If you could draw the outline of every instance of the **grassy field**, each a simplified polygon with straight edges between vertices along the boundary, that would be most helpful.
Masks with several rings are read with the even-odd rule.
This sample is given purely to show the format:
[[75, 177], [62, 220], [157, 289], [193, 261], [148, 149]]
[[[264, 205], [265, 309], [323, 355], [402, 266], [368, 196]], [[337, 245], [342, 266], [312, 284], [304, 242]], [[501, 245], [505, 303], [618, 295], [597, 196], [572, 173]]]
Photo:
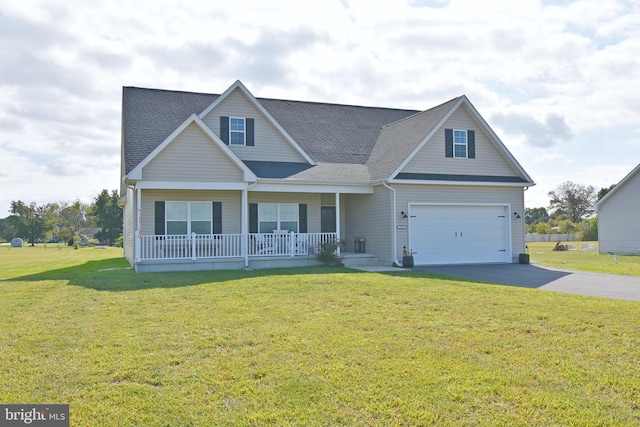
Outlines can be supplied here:
[[[567, 251], [553, 251], [556, 242], [538, 242], [536, 243], [528, 243], [529, 252], [531, 260], [544, 266], [597, 272], [604, 273], [629, 275], [640, 276], [640, 256], [634, 255], [621, 255], [617, 256], [617, 263], [615, 263], [614, 255], [604, 254], [598, 254], [598, 242], [567, 242], [574, 245], [575, 250]], [[583, 245], [592, 245], [594, 249], [583, 250], [581, 249]]]
[[[127, 267], [119, 249], [73, 249], [53, 246], [17, 249], [0, 248], [0, 403], [70, 403], [72, 426], [209, 426], [213, 425], [406, 426], [439, 425], [464, 426], [541, 426], [548, 425], [611, 426], [640, 424], [640, 307], [639, 303], [453, 280], [408, 271], [386, 274], [357, 272], [341, 268], [316, 268], [213, 272], [142, 274], [116, 268]], [[530, 247], [534, 260], [538, 252], [547, 252]], [[579, 252], [574, 255], [598, 256]]]

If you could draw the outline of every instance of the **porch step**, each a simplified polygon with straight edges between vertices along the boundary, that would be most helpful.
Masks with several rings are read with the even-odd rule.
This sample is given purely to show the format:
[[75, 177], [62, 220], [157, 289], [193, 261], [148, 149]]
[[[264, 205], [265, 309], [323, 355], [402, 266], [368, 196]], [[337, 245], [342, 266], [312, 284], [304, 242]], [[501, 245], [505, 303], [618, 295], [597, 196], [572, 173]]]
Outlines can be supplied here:
[[345, 267], [366, 266], [375, 266], [380, 265], [379, 259], [373, 254], [362, 254], [344, 253], [342, 259], [343, 257], [343, 264]]

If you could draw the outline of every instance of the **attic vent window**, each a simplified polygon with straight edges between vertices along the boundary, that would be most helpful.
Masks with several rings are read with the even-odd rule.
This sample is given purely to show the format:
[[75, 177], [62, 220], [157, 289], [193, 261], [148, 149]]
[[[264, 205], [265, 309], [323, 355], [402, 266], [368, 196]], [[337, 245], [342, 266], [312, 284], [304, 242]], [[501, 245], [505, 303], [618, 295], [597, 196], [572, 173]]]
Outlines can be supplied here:
[[475, 152], [475, 130], [445, 129], [445, 156], [449, 158], [463, 158], [473, 159], [476, 157]]
[[459, 158], [467, 158], [467, 130], [455, 130], [455, 128], [453, 132], [454, 146], [454, 157]]
[[230, 145], [245, 145], [245, 119], [241, 118], [231, 117], [230, 120]]

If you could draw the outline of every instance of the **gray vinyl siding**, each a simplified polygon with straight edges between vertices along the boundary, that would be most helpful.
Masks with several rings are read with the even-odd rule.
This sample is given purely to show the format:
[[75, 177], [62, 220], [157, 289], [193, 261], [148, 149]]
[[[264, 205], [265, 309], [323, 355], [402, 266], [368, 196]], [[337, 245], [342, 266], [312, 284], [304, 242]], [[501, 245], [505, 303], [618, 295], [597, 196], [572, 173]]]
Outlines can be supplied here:
[[[517, 257], [519, 253], [525, 253], [524, 196], [522, 188], [518, 187], [453, 186], [419, 185], [394, 185], [396, 192], [397, 213], [396, 211], [397, 226], [408, 226], [408, 219], [401, 219], [400, 214], [402, 210], [408, 212], [409, 203], [446, 203], [457, 204], [461, 203], [472, 204], [499, 204], [510, 205], [511, 237], [512, 257]], [[402, 247], [408, 243], [408, 227], [404, 229], [397, 229], [397, 237], [396, 256], [400, 257], [402, 253]], [[516, 219], [512, 212], [519, 212], [521, 219]]]
[[336, 205], [335, 200], [335, 194], [332, 194], [324, 193], [322, 194], [321, 195], [321, 205], [324, 206], [334, 206]]
[[615, 192], [598, 210], [598, 225], [599, 251], [603, 253], [640, 254], [640, 211], [640, 173], [638, 173]]
[[207, 191], [185, 190], [142, 190], [142, 234], [147, 235], [155, 235], [155, 201], [212, 201], [222, 202], [222, 234], [234, 234], [241, 233], [241, 192], [237, 191], [227, 191], [217, 190]]
[[143, 180], [148, 181], [216, 182], [234, 182], [243, 181], [243, 172], [198, 126], [192, 123], [143, 168]]
[[135, 203], [136, 203], [135, 196], [135, 192], [131, 187], [126, 187], [126, 203], [123, 212], [123, 248], [125, 257], [132, 266], [133, 264], [135, 256], [134, 251], [135, 229], [135, 214], [136, 210]]
[[[519, 176], [491, 142], [481, 127], [472, 118], [464, 107], [457, 109], [445, 123], [410, 161], [401, 172], [408, 173], [451, 174], [476, 175], [513, 176]], [[460, 158], [445, 158], [445, 129], [475, 130], [475, 158], [470, 159]]]
[[354, 238], [363, 236], [366, 240], [366, 252], [374, 254], [386, 263], [390, 264], [394, 259], [391, 253], [392, 226], [391, 217], [392, 195], [391, 191], [383, 186], [375, 186], [373, 194], [363, 195], [345, 194], [346, 233], [343, 237], [346, 244], [345, 251], [354, 252]]
[[307, 204], [307, 233], [318, 233], [321, 231], [320, 200], [320, 195], [311, 193], [269, 193], [255, 192], [248, 195], [249, 203], [282, 203]]
[[255, 138], [255, 146], [247, 146], [229, 145], [232, 151], [242, 160], [257, 161], [307, 162], [298, 152], [262, 114], [240, 90], [236, 90], [228, 95], [225, 99], [202, 119], [217, 135], [220, 135], [220, 116], [254, 118], [255, 122], [254, 134]]

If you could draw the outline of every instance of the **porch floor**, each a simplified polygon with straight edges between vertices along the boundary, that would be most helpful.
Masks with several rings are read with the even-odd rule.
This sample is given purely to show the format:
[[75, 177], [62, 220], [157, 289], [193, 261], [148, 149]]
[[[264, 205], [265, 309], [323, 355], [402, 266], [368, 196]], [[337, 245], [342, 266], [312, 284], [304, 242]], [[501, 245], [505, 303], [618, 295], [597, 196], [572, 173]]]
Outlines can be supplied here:
[[[179, 259], [145, 260], [136, 263], [136, 271], [141, 272], [195, 271], [198, 270], [215, 270], [238, 269], [244, 268], [244, 260], [239, 257], [234, 258], [206, 259], [190, 260], [192, 259]], [[294, 257], [288, 256], [251, 256], [249, 259], [249, 268], [255, 269], [272, 268], [283, 268], [300, 267], [322, 265], [315, 256], [307, 256], [303, 255]], [[348, 268], [355, 268], [368, 266], [371, 267], [381, 266], [380, 262], [375, 254], [363, 253], [342, 252], [340, 258], [343, 265]]]
[[373, 254], [368, 253], [364, 253], [342, 252], [340, 256], [342, 260], [342, 264], [346, 267], [369, 266], [376, 266], [380, 265], [380, 260]]

